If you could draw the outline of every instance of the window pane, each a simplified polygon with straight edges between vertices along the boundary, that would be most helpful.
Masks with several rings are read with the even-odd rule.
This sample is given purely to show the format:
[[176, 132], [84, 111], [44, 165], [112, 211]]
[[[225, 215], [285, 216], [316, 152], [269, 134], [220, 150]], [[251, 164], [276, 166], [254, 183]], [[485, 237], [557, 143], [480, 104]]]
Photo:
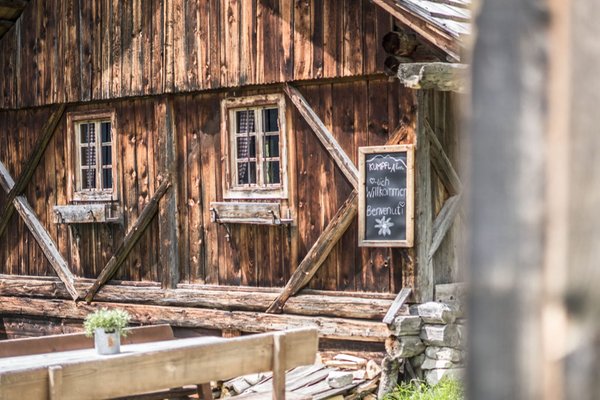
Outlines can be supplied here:
[[112, 165], [112, 146], [108, 146], [104, 145], [106, 146], [102, 146], [102, 156], [101, 165], [103, 166]]
[[270, 135], [264, 137], [264, 157], [279, 157], [279, 135]]
[[80, 124], [80, 143], [84, 144], [87, 143], [88, 143], [88, 124]]
[[112, 168], [106, 168], [102, 170], [102, 185], [103, 189], [111, 189], [112, 187]]
[[82, 147], [81, 150], [81, 165], [84, 166], [95, 166], [96, 164], [95, 147]]
[[241, 185], [252, 184], [256, 184], [256, 162], [244, 162], [242, 163], [238, 162], [238, 184]]
[[242, 111], [236, 111], [236, 133], [244, 133], [255, 132], [255, 116], [253, 110], [246, 110]]
[[96, 187], [96, 171], [95, 167], [90, 169], [82, 169], [82, 189], [95, 189]]
[[236, 138], [237, 142], [237, 159], [256, 158], [256, 136], [245, 136]]
[[269, 109], [263, 109], [263, 132], [275, 132], [279, 130], [278, 125], [278, 108], [273, 108]]
[[108, 143], [112, 141], [111, 138], [111, 123], [109, 122], [102, 122], [101, 125], [101, 139], [102, 143]]
[[279, 161], [268, 161], [264, 163], [265, 184], [280, 184], [280, 165]]
[[82, 144], [89, 143], [93, 143], [96, 141], [95, 136], [95, 124], [93, 123], [85, 123], [80, 125], [80, 141]]

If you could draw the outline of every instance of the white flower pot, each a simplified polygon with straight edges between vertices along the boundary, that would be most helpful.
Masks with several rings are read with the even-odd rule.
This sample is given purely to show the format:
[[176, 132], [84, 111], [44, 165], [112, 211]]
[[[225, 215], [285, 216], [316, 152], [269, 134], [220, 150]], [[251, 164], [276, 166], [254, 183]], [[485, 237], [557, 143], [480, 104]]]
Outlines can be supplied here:
[[104, 331], [105, 330], [100, 328], [94, 330], [94, 338], [95, 348], [98, 354], [105, 355], [116, 354], [120, 352], [120, 333], [118, 332], [108, 333]]

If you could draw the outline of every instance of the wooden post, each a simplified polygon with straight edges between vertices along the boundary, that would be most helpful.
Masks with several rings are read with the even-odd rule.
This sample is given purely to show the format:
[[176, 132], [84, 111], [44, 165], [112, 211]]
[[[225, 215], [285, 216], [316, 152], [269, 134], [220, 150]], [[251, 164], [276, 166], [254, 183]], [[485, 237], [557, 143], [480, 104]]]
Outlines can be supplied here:
[[156, 125], [158, 130], [158, 147], [159, 179], [169, 179], [172, 183], [172, 188], [160, 202], [159, 213], [160, 264], [162, 269], [162, 284], [164, 288], [175, 288], [179, 280], [179, 237], [177, 199], [178, 189], [177, 156], [177, 138], [175, 130], [173, 100], [169, 97], [163, 97], [156, 103], [155, 108]]
[[[544, 160], [546, 129], [546, 81], [548, 40], [545, 36], [549, 20], [544, 4], [536, 0], [488, 0], [480, 4], [473, 68], [472, 121], [470, 139], [470, 233], [469, 250], [471, 287], [469, 308], [468, 397], [474, 399], [542, 399], [542, 393], [541, 298], [544, 232]], [[568, 160], [550, 160], [555, 168], [569, 168]], [[592, 5], [594, 1], [582, 1], [584, 8]], [[594, 219], [595, 212], [586, 216]], [[591, 34], [589, 40], [598, 40]], [[571, 60], [578, 59], [565, 54]]]
[[62, 399], [62, 389], [63, 385], [62, 374], [62, 366], [52, 366], [48, 368], [49, 391], [49, 395], [50, 400], [58, 400]]
[[424, 302], [433, 300], [434, 292], [434, 277], [433, 264], [429, 256], [432, 239], [432, 222], [433, 218], [431, 184], [431, 173], [430, 144], [424, 127], [428, 106], [428, 93], [420, 91], [418, 97], [419, 108], [415, 156], [415, 251], [416, 255], [415, 266], [416, 272], [414, 298], [415, 302]]
[[285, 333], [278, 332], [273, 335], [273, 400], [285, 400], [285, 377], [286, 379], [285, 362], [286, 355], [285, 352]]

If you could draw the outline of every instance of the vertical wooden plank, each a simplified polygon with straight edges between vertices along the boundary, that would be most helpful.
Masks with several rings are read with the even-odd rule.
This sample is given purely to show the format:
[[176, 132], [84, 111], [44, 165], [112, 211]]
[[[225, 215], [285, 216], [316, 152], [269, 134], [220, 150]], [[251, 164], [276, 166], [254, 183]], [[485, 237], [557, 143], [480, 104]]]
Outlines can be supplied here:
[[176, 149], [176, 161], [177, 175], [173, 178], [178, 180], [177, 189], [178, 189], [177, 198], [179, 201], [177, 205], [177, 224], [179, 231], [179, 240], [177, 244], [179, 247], [179, 275], [180, 279], [185, 280], [189, 279], [189, 233], [190, 223], [188, 213], [189, 210], [186, 199], [188, 199], [188, 170], [187, 166], [188, 158], [188, 144], [187, 140], [188, 134], [187, 118], [188, 110], [188, 96], [184, 96], [174, 100], [174, 112], [173, 116], [177, 121], [175, 125], [179, 134], [173, 138], [177, 140]]
[[313, 51], [311, 39], [311, 2], [307, 1], [296, 1], [294, 12], [294, 80], [308, 79], [312, 76], [313, 56]]
[[244, 85], [253, 82], [256, 60], [256, 42], [255, 38], [256, 26], [256, 8], [257, 10], [256, 0], [240, 0], [241, 13], [240, 18], [240, 40], [240, 63], [239, 84]]
[[112, 36], [112, 24], [113, 20], [112, 9], [112, 1], [105, 1], [100, 3], [101, 7], [100, 11], [101, 15], [101, 50], [101, 59], [100, 61], [101, 75], [99, 92], [96, 98], [101, 99], [109, 98], [111, 90], [112, 68], [111, 62], [112, 60], [111, 44]]
[[325, 26], [329, 23], [323, 19], [324, 4], [324, 0], [313, 0], [313, 4], [311, 8], [311, 39], [313, 46], [313, 63], [312, 70], [313, 78], [320, 78], [323, 76], [324, 60], [324, 34]]
[[91, 99], [97, 99], [101, 98], [102, 88], [102, 48], [103, 44], [102, 39], [102, 34], [104, 30], [105, 23], [102, 19], [102, 8], [103, 4], [100, 2], [92, 2], [91, 30], [92, 34], [91, 69]]
[[[150, 177], [148, 173], [149, 168], [148, 165], [148, 138], [152, 133], [151, 126], [149, 126], [146, 111], [146, 106], [147, 100], [136, 99], [134, 105], [135, 117], [136, 139], [135, 143], [137, 174], [137, 209], [140, 213], [148, 203], [150, 199], [149, 190], [149, 183]], [[155, 280], [151, 268], [151, 261], [150, 253], [152, 252], [151, 235], [147, 229], [140, 239], [133, 251], [139, 249], [140, 275], [140, 279], [150, 281]], [[102, 264], [105, 266], [108, 260]]]
[[255, 254], [256, 254], [258, 278], [258, 287], [271, 287], [273, 282], [272, 255], [269, 239], [269, 227], [267, 226], [261, 225], [256, 227]]
[[279, 47], [281, 44], [281, 39], [279, 30], [280, 26], [279, 19], [280, 19], [279, 10], [279, 2], [275, 0], [270, 0], [264, 3], [265, 5], [262, 21], [263, 21], [264, 46], [263, 49], [264, 64], [263, 65], [265, 82], [276, 82], [279, 78], [280, 64], [281, 60], [278, 56], [272, 57], [279, 53]]
[[207, 284], [219, 284], [219, 260], [220, 248], [218, 224], [211, 223], [210, 208], [210, 202], [219, 200], [221, 176], [218, 174], [220, 162], [220, 127], [219, 98], [213, 94], [206, 94], [201, 97], [198, 103], [198, 110], [200, 130], [200, 152], [201, 184], [203, 231], [203, 242], [205, 250], [204, 273], [202, 277]]
[[64, 2], [55, 0], [50, 3], [52, 8], [51, 18], [56, 24], [56, 33], [53, 39], [53, 57], [54, 59], [52, 75], [52, 98], [54, 102], [61, 103], [65, 101], [65, 87], [64, 83], [65, 67], [65, 60], [63, 56], [64, 52], [65, 34]]
[[362, 74], [363, 51], [362, 42], [363, 34], [362, 29], [362, 8], [359, 1], [355, 0], [344, 0], [343, 26], [343, 75], [345, 76]]
[[179, 233], [177, 217], [178, 213], [177, 206], [178, 182], [177, 159], [177, 138], [172, 99], [164, 96], [156, 104], [155, 114], [158, 133], [158, 155], [159, 173], [163, 179], [169, 179], [172, 185], [161, 200], [159, 208], [159, 219], [160, 263], [162, 271], [162, 284], [164, 288], [175, 288], [179, 280], [179, 255], [178, 251]]
[[221, 43], [226, 39], [222, 35], [221, 6], [220, 0], [208, 0], [210, 4], [210, 8], [208, 25], [210, 29], [209, 36], [210, 62], [210, 74], [208, 87], [215, 88], [220, 87], [221, 79], [221, 64], [222, 66], [221, 56], [222, 48]]
[[163, 92], [168, 93], [173, 92], [175, 81], [175, 66], [176, 62], [175, 57], [175, 31], [174, 33], [175, 25], [175, 1], [167, 1], [163, 3], [163, 11], [164, 37], [162, 45], [163, 47], [163, 66], [164, 70], [163, 79]]
[[121, 29], [123, 14], [123, 2], [116, 0], [112, 0], [112, 6], [111, 13], [112, 17], [111, 48], [111, 63], [112, 69], [111, 92], [110, 97], [119, 97], [121, 94], [121, 88], [122, 74], [121, 69], [123, 61], [122, 46], [122, 34]]
[[279, 33], [280, 41], [278, 62], [279, 60], [279, 79], [281, 82], [292, 80], [294, 75], [294, 59], [293, 55], [294, 35], [294, 28], [293, 24], [294, 20], [294, 5], [292, 1], [284, 0], [279, 0]]
[[373, 7], [373, 4], [369, 1], [361, 0], [363, 17], [362, 23], [363, 57], [363, 74], [368, 75], [373, 74], [382, 69], [383, 64], [379, 65], [377, 63], [377, 48], [381, 46], [377, 39], [377, 10], [381, 7]]
[[144, 46], [143, 39], [143, 11], [142, 0], [133, 0], [130, 7], [131, 17], [131, 31], [130, 42], [131, 62], [130, 66], [131, 72], [131, 80], [130, 93], [133, 95], [139, 95], [143, 93], [143, 75], [144, 55], [143, 50]]
[[384, 35], [393, 30], [393, 17], [386, 11], [380, 7], [374, 7], [376, 10], [376, 31], [375, 42], [377, 45], [375, 46], [376, 56], [376, 61], [377, 71], [382, 71], [385, 59], [387, 56], [387, 54], [381, 45], [382, 39]]
[[198, 88], [203, 89], [209, 86], [211, 70], [210, 52], [211, 47], [210, 36], [211, 28], [209, 25], [211, 22], [210, 14], [211, 10], [209, 1], [201, 0], [196, 6], [196, 32], [195, 39], [198, 47], [196, 51], [197, 56], [198, 80]]
[[221, 32], [223, 33], [222, 42], [222, 52], [221, 56], [222, 64], [222, 73], [221, 86], [238, 86], [240, 69], [240, 0], [222, 0], [222, 7], [221, 11], [222, 21], [222, 27]]
[[327, 21], [324, 27], [324, 41], [323, 45], [324, 49], [324, 77], [334, 77], [339, 76], [342, 56], [342, 30], [343, 2], [335, 0], [324, 0], [323, 21]]
[[79, 67], [79, 99], [86, 101], [91, 99], [92, 83], [93, 76], [92, 69], [92, 57], [93, 35], [93, 30], [97, 26], [93, 23], [92, 14], [92, 2], [79, 2], [78, 26], [79, 35], [78, 42], [78, 50], [80, 62]]
[[[148, 200], [151, 196], [150, 193], [154, 193], [159, 184], [155, 183], [157, 179], [156, 152], [157, 132], [154, 101], [149, 99], [144, 101], [145, 115], [145, 121], [147, 128], [146, 134], [147, 144], [147, 180]], [[153, 281], [161, 281], [161, 272], [159, 266], [159, 256], [160, 248], [158, 240], [158, 218], [155, 217], [148, 228], [146, 235], [149, 236], [148, 266], [150, 276]]]
[[188, 186], [187, 200], [189, 237], [188, 242], [189, 254], [186, 262], [189, 266], [189, 270], [187, 280], [191, 282], [198, 278], [203, 279], [204, 252], [203, 233], [204, 228], [202, 218], [203, 205], [201, 195], [202, 175], [201, 141], [200, 134], [202, 127], [200, 123], [201, 118], [198, 106], [200, 96], [194, 96], [189, 98], [187, 108], [186, 119], [187, 117], [187, 138], [188, 148], [186, 166], [188, 173], [187, 188]]
[[186, 90], [188, 83], [188, 51], [185, 31], [187, 30], [186, 22], [185, 7], [184, 0], [171, 0], [172, 4], [172, 20], [167, 19], [172, 25], [173, 39], [173, 87], [175, 91], [182, 91]]
[[130, 96], [133, 94], [132, 87], [133, 76], [134, 40], [133, 1], [128, 1], [124, 2], [121, 2], [121, 10], [122, 12], [120, 20], [121, 42], [120, 41], [121, 49], [121, 75], [120, 77], [121, 81], [120, 96]]
[[156, 0], [146, 0], [151, 3], [152, 18], [150, 27], [151, 33], [151, 67], [150, 79], [151, 93], [162, 93], [164, 78], [163, 79], [164, 69], [162, 51], [164, 51], [163, 43], [164, 35], [164, 14], [163, 9], [164, 5], [164, 1]]
[[267, 16], [268, 12], [268, 4], [264, 1], [257, 0], [256, 23], [256, 41], [257, 45], [256, 52], [256, 63], [254, 80], [257, 84], [265, 82], [265, 75], [264, 71], [265, 65], [265, 25], [268, 20]]
[[186, 54], [187, 52], [186, 74], [188, 80], [186, 90], [196, 90], [200, 88], [200, 82], [199, 77], [201, 77], [199, 61], [200, 61], [199, 49], [201, 48], [200, 40], [202, 41], [201, 33], [205, 28], [199, 26], [199, 21], [200, 13], [205, 1], [192, 0], [184, 2], [184, 10], [185, 28], [184, 33]]

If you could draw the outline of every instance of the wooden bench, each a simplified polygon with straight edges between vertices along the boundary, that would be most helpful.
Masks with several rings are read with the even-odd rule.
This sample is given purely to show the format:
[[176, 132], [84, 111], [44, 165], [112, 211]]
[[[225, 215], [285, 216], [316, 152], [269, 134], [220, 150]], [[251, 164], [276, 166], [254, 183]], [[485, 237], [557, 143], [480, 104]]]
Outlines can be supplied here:
[[316, 329], [300, 329], [288, 331], [244, 336], [230, 339], [216, 338], [201, 338], [181, 339], [123, 346], [122, 354], [110, 356], [99, 356], [91, 349], [7, 358], [4, 366], [0, 360], [0, 400], [13, 398], [79, 400], [118, 397], [211, 381], [222, 380], [258, 372], [273, 371], [273, 398], [285, 399], [285, 371], [295, 367], [314, 363], [318, 347], [318, 334]]

